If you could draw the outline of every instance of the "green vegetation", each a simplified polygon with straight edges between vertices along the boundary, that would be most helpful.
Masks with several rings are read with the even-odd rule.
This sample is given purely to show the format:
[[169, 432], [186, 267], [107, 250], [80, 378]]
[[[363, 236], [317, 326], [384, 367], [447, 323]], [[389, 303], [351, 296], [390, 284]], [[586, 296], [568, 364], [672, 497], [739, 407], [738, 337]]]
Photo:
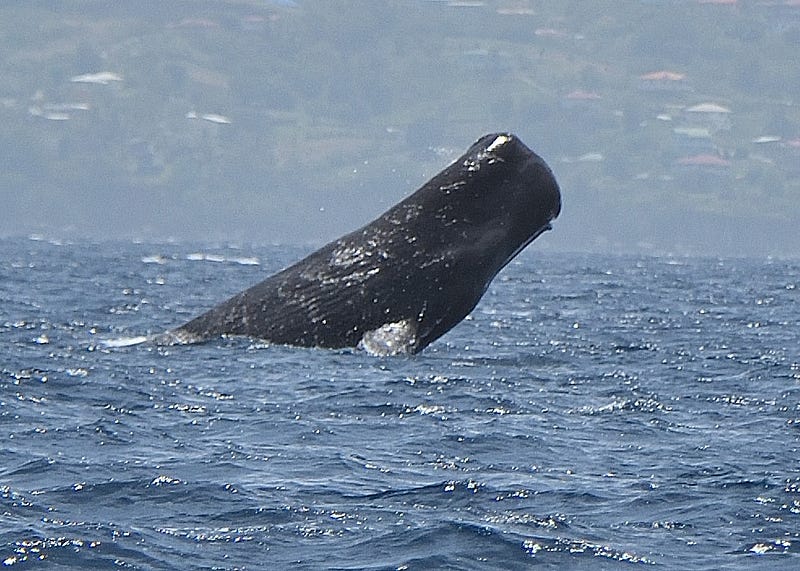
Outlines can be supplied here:
[[[64, 1], [12, 3], [0, 7], [0, 120], [6, 166], [0, 170], [0, 234], [73, 228], [79, 236], [149, 235], [297, 241], [327, 239], [366, 221], [420, 184], [486, 131], [512, 130], [550, 162], [564, 188], [565, 206], [559, 248], [611, 247], [621, 244], [680, 250], [705, 239], [710, 251], [795, 254], [800, 244], [794, 229], [800, 221], [800, 80], [795, 59], [800, 43], [800, 9], [779, 1], [721, 5], [684, 0], [640, 1], [489, 1], [472, 6], [436, 1], [263, 2], [254, 0], [149, 2]], [[727, 112], [690, 114], [688, 107], [713, 102]], [[719, 164], [681, 164], [692, 155], [716, 156]], [[105, 83], [77, 77], [102, 71], [119, 75]], [[645, 80], [642, 75], [670, 71], [671, 79]]]

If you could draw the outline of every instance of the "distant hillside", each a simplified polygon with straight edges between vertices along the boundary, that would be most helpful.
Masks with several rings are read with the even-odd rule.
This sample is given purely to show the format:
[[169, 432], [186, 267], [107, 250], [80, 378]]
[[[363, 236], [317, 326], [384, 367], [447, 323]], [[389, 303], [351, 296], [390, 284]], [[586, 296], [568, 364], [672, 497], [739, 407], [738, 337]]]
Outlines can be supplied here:
[[551, 163], [564, 189], [565, 209], [551, 247], [578, 249], [649, 249], [660, 251], [797, 254], [800, 215], [800, 72], [796, 62], [800, 39], [800, 5], [784, 0], [694, 1], [684, 0], [614, 1], [376, 2], [230, 1], [118, 2], [77, 0], [24, 2], [0, 6], [0, 114], [6, 166], [0, 170], [0, 233], [63, 232], [96, 236], [166, 236], [287, 241], [324, 241], [371, 218], [435, 173], [485, 131], [514, 130]]

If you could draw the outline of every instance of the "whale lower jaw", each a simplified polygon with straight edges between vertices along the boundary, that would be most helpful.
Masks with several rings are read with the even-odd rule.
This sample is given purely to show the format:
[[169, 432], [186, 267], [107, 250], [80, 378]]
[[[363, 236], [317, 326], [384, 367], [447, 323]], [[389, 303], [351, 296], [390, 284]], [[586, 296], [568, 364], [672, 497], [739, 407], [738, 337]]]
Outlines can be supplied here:
[[365, 350], [369, 354], [377, 356], [387, 356], [409, 354], [413, 354], [418, 343], [417, 334], [417, 322], [409, 319], [385, 324], [378, 328], [365, 333], [358, 344], [358, 348]]

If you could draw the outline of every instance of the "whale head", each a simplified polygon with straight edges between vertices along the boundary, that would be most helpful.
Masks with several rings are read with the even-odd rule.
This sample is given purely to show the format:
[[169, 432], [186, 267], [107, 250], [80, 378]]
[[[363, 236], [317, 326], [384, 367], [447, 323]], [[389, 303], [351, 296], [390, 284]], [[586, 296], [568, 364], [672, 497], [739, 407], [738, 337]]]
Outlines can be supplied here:
[[424, 205], [427, 215], [421, 213], [419, 223], [428, 231], [438, 232], [442, 246], [476, 261], [486, 286], [496, 273], [537, 237], [551, 228], [551, 223], [561, 212], [561, 196], [559, 186], [550, 168], [542, 158], [531, 150], [514, 135], [509, 133], [495, 133], [484, 136], [474, 143], [465, 153], [409, 198]]

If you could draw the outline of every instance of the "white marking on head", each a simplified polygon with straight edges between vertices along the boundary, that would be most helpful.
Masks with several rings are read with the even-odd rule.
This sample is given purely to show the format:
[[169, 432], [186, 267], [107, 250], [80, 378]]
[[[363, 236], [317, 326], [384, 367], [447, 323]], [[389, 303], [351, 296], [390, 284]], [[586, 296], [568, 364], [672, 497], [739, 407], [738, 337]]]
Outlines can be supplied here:
[[491, 152], [509, 142], [512, 139], [506, 135], [500, 135], [486, 148], [486, 152]]

